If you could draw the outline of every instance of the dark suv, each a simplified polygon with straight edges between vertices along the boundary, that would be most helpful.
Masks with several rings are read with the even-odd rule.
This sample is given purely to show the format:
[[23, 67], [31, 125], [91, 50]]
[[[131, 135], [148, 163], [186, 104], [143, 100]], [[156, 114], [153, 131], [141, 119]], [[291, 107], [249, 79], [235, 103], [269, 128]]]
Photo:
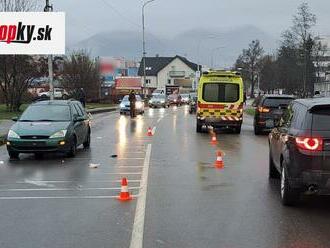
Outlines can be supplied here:
[[293, 101], [285, 112], [281, 120], [269, 135], [269, 178], [281, 177], [281, 198], [284, 205], [292, 205], [298, 202], [301, 193], [316, 194], [330, 194], [330, 98], [311, 99], [297, 100]]
[[274, 126], [275, 121], [281, 118], [283, 112], [294, 98], [293, 96], [285, 95], [264, 95], [257, 98], [253, 105], [255, 108], [254, 125], [254, 129], [255, 135], [258, 135], [265, 131], [270, 131]]

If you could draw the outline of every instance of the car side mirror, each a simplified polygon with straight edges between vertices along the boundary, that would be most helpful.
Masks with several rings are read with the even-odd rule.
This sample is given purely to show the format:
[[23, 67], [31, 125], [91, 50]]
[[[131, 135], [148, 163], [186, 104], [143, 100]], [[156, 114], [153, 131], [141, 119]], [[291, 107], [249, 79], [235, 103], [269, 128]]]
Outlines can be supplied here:
[[14, 117], [13, 116], [12, 121], [17, 122], [19, 118], [18, 117]]

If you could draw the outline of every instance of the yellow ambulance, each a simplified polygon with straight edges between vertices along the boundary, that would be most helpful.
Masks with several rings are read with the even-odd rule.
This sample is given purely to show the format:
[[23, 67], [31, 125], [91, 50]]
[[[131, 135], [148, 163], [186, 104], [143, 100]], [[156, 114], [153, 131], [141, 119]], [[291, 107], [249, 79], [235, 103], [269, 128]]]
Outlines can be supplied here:
[[239, 72], [217, 70], [213, 71], [203, 72], [199, 82], [198, 89], [197, 114], [197, 120], [196, 131], [201, 133], [203, 127], [211, 126], [215, 128], [229, 128], [233, 129], [235, 133], [239, 134], [241, 131], [241, 127], [243, 120], [244, 87], [242, 78]]

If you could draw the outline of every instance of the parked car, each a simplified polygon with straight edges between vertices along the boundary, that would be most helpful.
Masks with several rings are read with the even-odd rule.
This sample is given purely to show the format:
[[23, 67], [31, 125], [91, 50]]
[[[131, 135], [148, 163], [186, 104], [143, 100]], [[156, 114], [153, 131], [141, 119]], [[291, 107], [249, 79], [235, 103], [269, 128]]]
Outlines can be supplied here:
[[[125, 95], [121, 101], [120, 106], [120, 114], [125, 114], [130, 113], [130, 105], [129, 96], [127, 95]], [[142, 99], [139, 95], [136, 95], [136, 101], [135, 105], [136, 113], [139, 114], [143, 115], [144, 113], [144, 103]]]
[[154, 95], [149, 101], [149, 107], [154, 108], [161, 107], [165, 108], [170, 106], [168, 105], [170, 105], [168, 100], [165, 95], [160, 95], [160, 94], [158, 95]]
[[264, 95], [256, 99], [253, 105], [255, 108], [254, 125], [254, 129], [255, 135], [259, 135], [263, 132], [267, 131], [271, 131], [272, 128], [274, 128], [274, 122], [282, 117], [283, 111], [287, 108], [291, 101], [295, 99], [293, 96], [285, 95]]
[[181, 96], [178, 94], [172, 94], [168, 96], [168, 100], [170, 105], [172, 105], [181, 106], [182, 104], [181, 100]]
[[293, 101], [283, 116], [281, 120], [269, 135], [269, 177], [274, 178], [281, 177], [281, 197], [283, 205], [292, 205], [297, 203], [302, 193], [317, 194], [330, 194], [330, 119], [330, 98], [320, 98], [318, 99], [306, 99]]
[[197, 96], [196, 96], [192, 97], [192, 98], [189, 104], [189, 113], [191, 114], [196, 113], [197, 109]]
[[90, 140], [91, 130], [89, 117], [82, 106], [80, 102], [68, 100], [55, 100], [53, 101], [43, 101], [32, 104], [24, 111], [21, 117], [12, 119], [17, 122], [10, 129], [7, 136], [7, 148], [10, 158], [14, 159], [19, 158], [19, 153], [33, 153], [37, 156], [41, 156], [46, 152], [62, 152], [71, 157], [75, 156], [78, 145], [83, 145], [85, 149], [90, 147]]
[[[66, 89], [58, 88], [54, 88], [54, 98], [58, 99], [62, 99], [65, 100], [69, 98], [69, 94], [64, 90]], [[50, 91], [46, 91], [38, 93], [38, 97], [41, 98], [49, 98], [50, 96]]]

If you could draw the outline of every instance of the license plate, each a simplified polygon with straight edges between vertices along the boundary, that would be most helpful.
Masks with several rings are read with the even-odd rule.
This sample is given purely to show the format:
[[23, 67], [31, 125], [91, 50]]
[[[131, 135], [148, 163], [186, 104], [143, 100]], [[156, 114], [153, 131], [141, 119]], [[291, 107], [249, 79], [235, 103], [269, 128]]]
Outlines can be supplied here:
[[26, 142], [22, 143], [22, 146], [27, 147], [41, 147], [45, 146], [46, 143], [44, 142]]
[[274, 120], [270, 119], [268, 120], [266, 120], [266, 127], [269, 128], [273, 128], [274, 126]]

